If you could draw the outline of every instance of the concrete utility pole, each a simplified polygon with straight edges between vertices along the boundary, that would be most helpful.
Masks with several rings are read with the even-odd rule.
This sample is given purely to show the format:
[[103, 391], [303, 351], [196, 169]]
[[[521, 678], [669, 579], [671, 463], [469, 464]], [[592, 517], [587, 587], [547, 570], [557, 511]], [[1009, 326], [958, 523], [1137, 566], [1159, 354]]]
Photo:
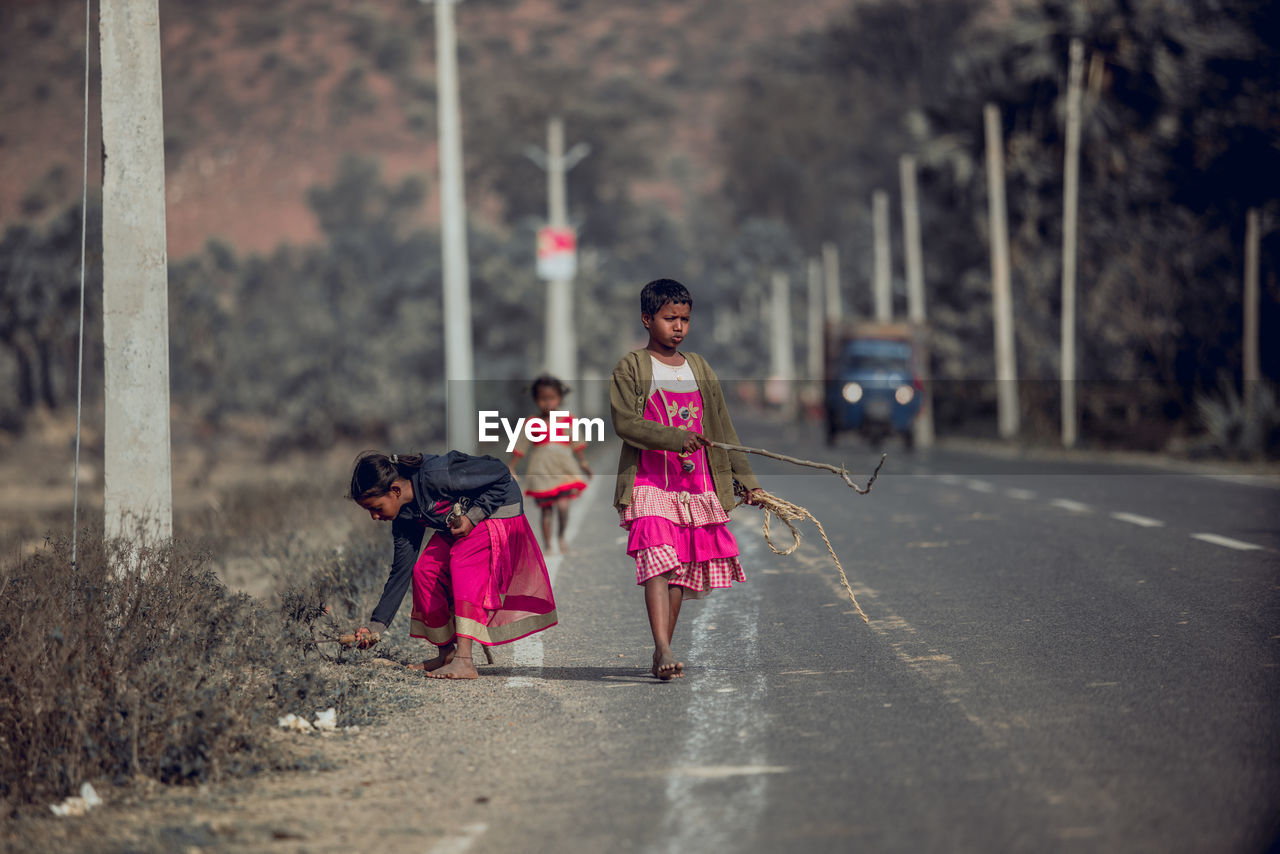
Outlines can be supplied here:
[[1076, 355], [1075, 348], [1078, 197], [1083, 64], [1083, 45], [1079, 39], [1072, 39], [1069, 50], [1069, 64], [1066, 112], [1066, 137], [1065, 144], [1061, 329], [1061, 434], [1064, 447], [1075, 447], [1078, 431], [1076, 396]]
[[450, 448], [472, 453], [477, 441], [470, 292], [456, 52], [454, 4], [460, 0], [435, 0], [440, 197], [443, 264], [443, 300], [447, 410], [447, 443]]
[[907, 278], [908, 316], [915, 329], [916, 344], [922, 349], [919, 355], [919, 367], [924, 388], [921, 409], [916, 419], [914, 438], [917, 446], [923, 448], [932, 447], [935, 438], [932, 405], [932, 388], [929, 375], [929, 341], [923, 273], [923, 256], [917, 185], [916, 160], [911, 154], [900, 157], [900, 179], [902, 196], [904, 245]]
[[824, 312], [824, 286], [822, 262], [816, 258], [811, 258], [808, 263], [807, 348], [807, 365], [808, 379], [814, 383], [819, 383], [823, 380], [824, 366], [824, 336], [823, 332]]
[[104, 523], [106, 536], [132, 540], [139, 545], [154, 544], [172, 536], [172, 501], [164, 152], [158, 0], [100, 0], [101, 97], [103, 162], [103, 308], [105, 421], [104, 426]]
[[1259, 278], [1260, 226], [1258, 208], [1250, 208], [1246, 213], [1245, 262], [1243, 320], [1244, 345], [1243, 364], [1243, 392], [1245, 415], [1245, 436], [1252, 437], [1257, 435], [1256, 391], [1260, 378], [1259, 331], [1260, 291]]
[[873, 195], [874, 253], [874, 314], [877, 321], [883, 323], [891, 323], [893, 316], [891, 277], [889, 209], [888, 193], [878, 189]]
[[790, 278], [784, 272], [774, 272], [772, 276], [772, 298], [768, 313], [770, 317], [770, 374], [767, 398], [769, 402], [789, 407], [794, 400], [795, 367], [791, 326]]
[[[544, 341], [545, 367], [551, 374], [570, 382], [577, 376], [576, 328], [574, 322], [573, 276], [559, 276], [549, 281], [544, 322]], [[590, 152], [590, 147], [579, 142], [566, 154], [564, 150], [564, 126], [561, 117], [553, 117], [548, 121], [547, 138], [547, 149], [544, 153], [532, 147], [526, 149], [526, 155], [548, 173], [548, 226], [561, 229], [569, 227], [567, 201], [566, 174]]]
[[826, 306], [826, 316], [828, 321], [837, 322], [842, 318], [843, 311], [837, 247], [831, 242], [825, 242], [822, 248], [823, 267], [825, 282]]
[[993, 314], [999, 436], [1003, 438], [1014, 438], [1019, 433], [1020, 419], [1015, 353], [1003, 157], [1003, 138], [1000, 113], [997, 105], [987, 104], [984, 109], [991, 240], [991, 260], [993, 280]]

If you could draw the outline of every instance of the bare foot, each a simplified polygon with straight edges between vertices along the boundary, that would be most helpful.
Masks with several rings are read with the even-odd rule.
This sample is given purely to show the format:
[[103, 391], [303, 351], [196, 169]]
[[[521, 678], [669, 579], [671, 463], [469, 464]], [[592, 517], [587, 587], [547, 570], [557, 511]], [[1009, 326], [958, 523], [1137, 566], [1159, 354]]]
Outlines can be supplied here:
[[569, 553], [569, 547], [565, 539], [561, 537], [558, 544], [560, 553], [563, 555]]
[[684, 663], [676, 660], [669, 650], [665, 652], [656, 650], [653, 657], [653, 666], [651, 671], [654, 676], [662, 681], [668, 681], [675, 678], [682, 678], [684, 674]]
[[407, 665], [407, 669], [415, 671], [423, 671], [430, 672], [439, 669], [452, 661], [457, 647], [451, 646], [440, 648], [439, 653], [436, 657], [417, 663]]
[[431, 671], [427, 671], [425, 675], [430, 678], [441, 679], [476, 679], [479, 675], [470, 657], [455, 655], [449, 663]]

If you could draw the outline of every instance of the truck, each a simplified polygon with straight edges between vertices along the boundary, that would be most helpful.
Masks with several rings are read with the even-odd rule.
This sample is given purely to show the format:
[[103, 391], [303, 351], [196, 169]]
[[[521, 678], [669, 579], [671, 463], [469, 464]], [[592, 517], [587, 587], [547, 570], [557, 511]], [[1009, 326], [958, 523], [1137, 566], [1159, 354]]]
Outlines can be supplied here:
[[848, 320], [828, 323], [825, 330], [825, 355], [824, 400], [828, 445], [834, 445], [842, 432], [856, 432], [877, 445], [894, 435], [900, 436], [908, 450], [914, 448], [914, 425], [923, 401], [922, 369], [925, 356], [924, 336], [920, 327], [905, 323], [884, 323]]

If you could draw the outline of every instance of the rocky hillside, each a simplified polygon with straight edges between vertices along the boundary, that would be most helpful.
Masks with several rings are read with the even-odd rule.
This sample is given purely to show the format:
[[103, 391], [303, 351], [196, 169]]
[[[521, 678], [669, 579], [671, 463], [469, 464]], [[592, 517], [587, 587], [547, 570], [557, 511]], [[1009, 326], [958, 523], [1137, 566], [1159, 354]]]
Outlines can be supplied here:
[[[161, 0], [170, 254], [179, 258], [217, 237], [241, 251], [268, 251], [282, 242], [311, 242], [319, 232], [307, 200], [307, 189], [331, 180], [340, 157], [348, 152], [377, 158], [388, 179], [419, 173], [431, 189], [435, 184], [434, 7], [419, 0], [281, 0], [267, 4], [242, 0]], [[794, 5], [765, 0], [614, 2], [609, 0], [468, 0], [457, 7], [469, 193], [475, 214], [495, 222], [539, 211], [544, 198], [540, 174], [521, 154], [525, 146], [543, 144], [542, 123], [552, 109], [566, 114], [570, 144], [586, 135], [594, 154], [572, 179], [600, 194], [657, 202], [678, 215], [692, 193], [701, 196], [718, 186], [718, 117], [725, 93], [776, 38], [820, 27], [847, 7], [850, 0], [814, 0]], [[11, 0], [0, 7], [0, 217], [0, 224], [47, 217], [79, 199], [80, 180], [84, 29], [83, 4]], [[91, 98], [91, 188], [98, 183], [97, 96]], [[95, 9], [91, 91], [98, 87]], [[430, 189], [422, 217], [434, 215], [434, 196]]]

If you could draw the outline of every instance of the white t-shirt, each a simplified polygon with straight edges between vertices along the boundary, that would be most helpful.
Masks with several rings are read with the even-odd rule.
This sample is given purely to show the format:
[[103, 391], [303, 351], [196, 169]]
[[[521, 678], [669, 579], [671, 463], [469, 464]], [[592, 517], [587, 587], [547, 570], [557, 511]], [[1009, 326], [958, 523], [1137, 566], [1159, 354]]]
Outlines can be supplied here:
[[686, 359], [680, 366], [672, 366], [662, 363], [650, 354], [652, 366], [653, 377], [649, 391], [649, 396], [659, 389], [670, 392], [691, 392], [699, 390], [689, 361]]

